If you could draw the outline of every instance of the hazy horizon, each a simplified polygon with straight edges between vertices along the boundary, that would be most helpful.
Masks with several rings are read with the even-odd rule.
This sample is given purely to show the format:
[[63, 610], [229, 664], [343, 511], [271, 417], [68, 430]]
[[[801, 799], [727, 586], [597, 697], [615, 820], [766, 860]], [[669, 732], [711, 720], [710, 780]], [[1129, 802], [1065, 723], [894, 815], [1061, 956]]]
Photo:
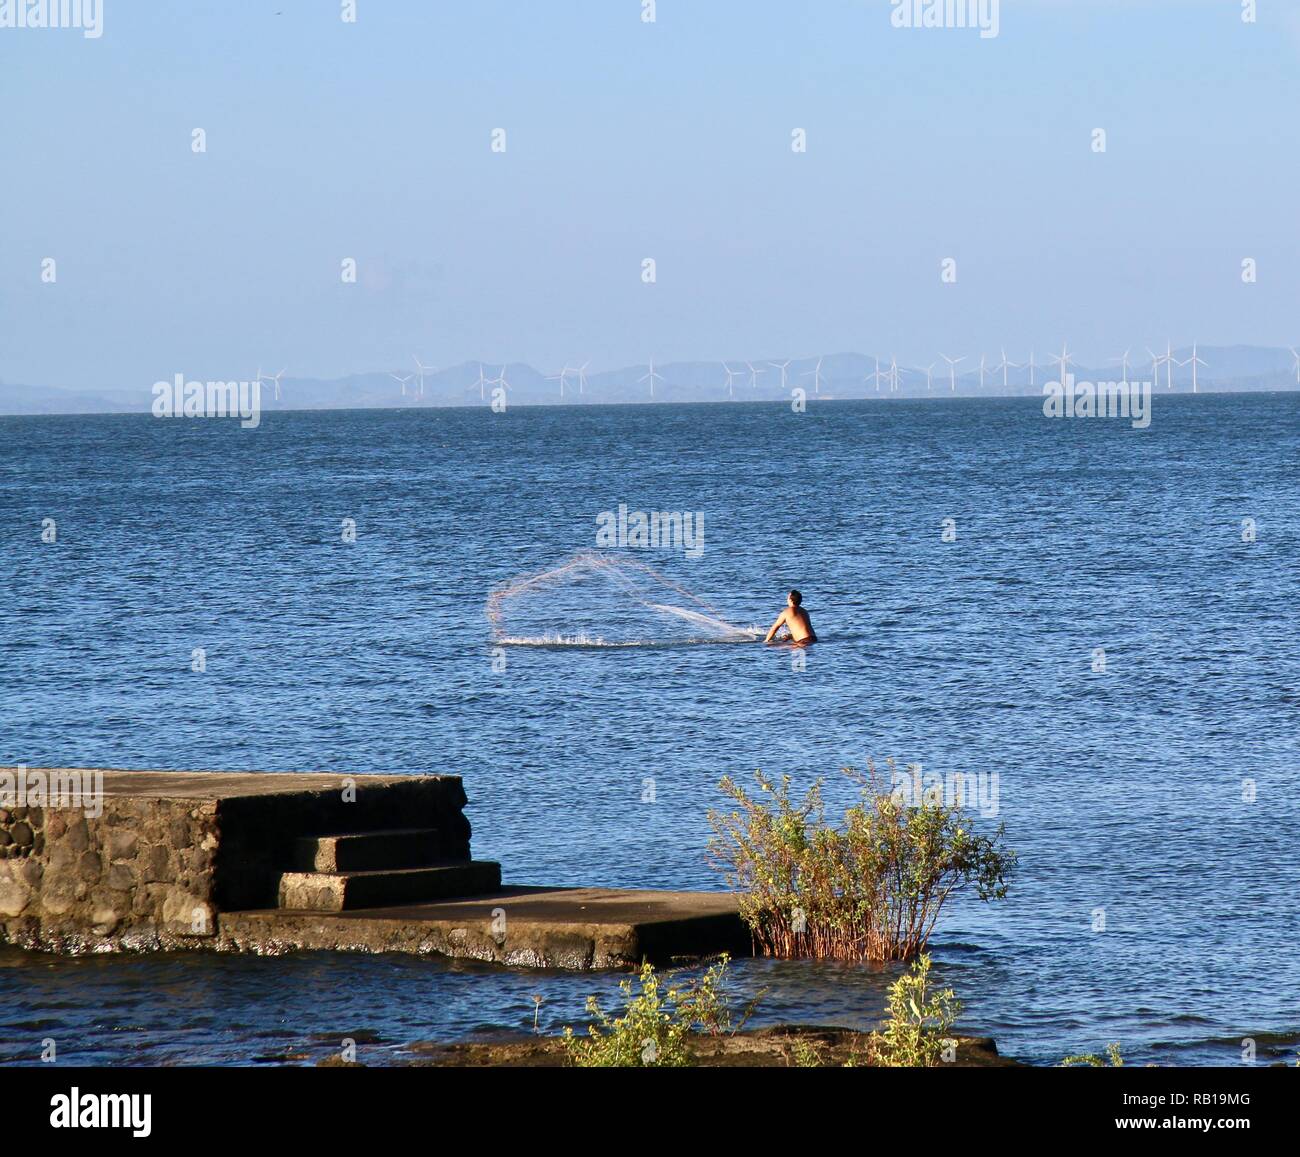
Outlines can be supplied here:
[[[100, 38], [69, 30], [0, 30], [0, 93], [9, 112], [1, 152], [30, 193], [0, 223], [0, 306], [7, 320], [0, 379], [77, 390], [144, 388], [176, 373], [222, 380], [284, 365], [298, 379], [331, 378], [412, 364], [527, 363], [547, 372], [591, 358], [593, 373], [649, 360], [714, 361], [765, 348], [861, 350], [923, 366], [940, 352], [1055, 350], [1065, 338], [1083, 364], [1098, 364], [1146, 343], [1293, 346], [1300, 263], [1291, 193], [1300, 171], [1295, 122], [1300, 13], [1261, 7], [1258, 24], [1243, 23], [1237, 4], [1002, 0], [996, 38], [971, 29], [894, 29], [889, 2], [833, 0], [810, 11], [736, 0], [689, 8], [663, 0], [647, 24], [639, 0], [520, 7], [497, 0], [469, 6], [361, 3], [356, 24], [342, 22], [338, 4], [285, 1], [236, 8], [211, 0], [159, 11], [106, 1]], [[342, 282], [343, 260], [357, 261], [357, 282]], [[194, 129], [205, 130], [206, 153], [191, 151]], [[1245, 259], [1257, 262], [1257, 282], [1242, 282]], [[1106, 129], [1106, 152], [1093, 152], [1094, 129]], [[956, 261], [956, 283], [940, 279], [947, 258]], [[656, 261], [654, 284], [642, 282], [645, 258]], [[46, 258], [56, 260], [54, 284], [41, 280]], [[492, 151], [494, 130], [505, 129], [505, 153]]]

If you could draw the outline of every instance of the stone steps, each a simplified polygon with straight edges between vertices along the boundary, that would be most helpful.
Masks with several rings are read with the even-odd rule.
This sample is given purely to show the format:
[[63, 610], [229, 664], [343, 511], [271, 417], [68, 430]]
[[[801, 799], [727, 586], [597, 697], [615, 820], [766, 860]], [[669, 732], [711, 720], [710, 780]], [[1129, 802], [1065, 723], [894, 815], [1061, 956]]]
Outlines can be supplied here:
[[474, 896], [499, 889], [501, 881], [500, 864], [488, 861], [458, 861], [408, 868], [371, 871], [309, 872], [294, 871], [283, 873], [279, 880], [278, 903], [281, 909], [333, 912]]
[[447, 861], [448, 857], [441, 834], [434, 829], [414, 828], [369, 832], [358, 832], [300, 838], [295, 842], [291, 867], [295, 872], [350, 872], [416, 868]]

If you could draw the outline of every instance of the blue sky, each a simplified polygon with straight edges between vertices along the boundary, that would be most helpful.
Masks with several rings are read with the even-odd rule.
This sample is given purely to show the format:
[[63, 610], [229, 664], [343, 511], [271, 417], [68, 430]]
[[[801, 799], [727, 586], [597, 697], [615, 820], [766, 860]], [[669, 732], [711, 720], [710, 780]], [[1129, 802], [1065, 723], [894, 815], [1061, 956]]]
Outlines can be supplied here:
[[[640, 0], [359, 0], [357, 24], [342, 23], [337, 0], [105, 0], [103, 37], [89, 41], [74, 31], [0, 29], [0, 163], [8, 180], [0, 220], [0, 379], [88, 388], [139, 386], [176, 373], [229, 377], [287, 365], [291, 376], [329, 377], [411, 363], [592, 360], [595, 371], [647, 360], [790, 357], [852, 349], [924, 364], [944, 352], [1007, 347], [1010, 357], [1068, 341], [1086, 363], [1144, 344], [1295, 344], [1299, 336], [1300, 4], [1261, 0], [1258, 24], [1243, 24], [1238, 0], [1001, 0], [1000, 35], [892, 28], [889, 0], [660, 0], [654, 25], [642, 23]], [[340, 282], [342, 258], [359, 261], [359, 284]], [[1242, 258], [1259, 261], [1259, 283], [1241, 283]], [[58, 283], [41, 284], [40, 262], [57, 258]], [[943, 258], [957, 259], [957, 285], [940, 283]], [[791, 152], [792, 129], [808, 131], [808, 153]], [[658, 283], [641, 283], [644, 257], [657, 260]], [[207, 154], [190, 151], [193, 128], [207, 130]], [[489, 148], [496, 127], [508, 130], [504, 156]], [[1095, 127], [1108, 132], [1106, 154], [1090, 149]]]

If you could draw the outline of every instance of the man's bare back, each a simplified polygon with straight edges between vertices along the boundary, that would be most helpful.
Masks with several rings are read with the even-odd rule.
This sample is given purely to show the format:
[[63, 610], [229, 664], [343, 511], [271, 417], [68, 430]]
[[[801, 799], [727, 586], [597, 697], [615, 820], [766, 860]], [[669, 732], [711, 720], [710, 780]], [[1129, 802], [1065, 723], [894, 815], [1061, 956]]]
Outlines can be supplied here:
[[804, 645], [817, 642], [817, 637], [813, 629], [809, 614], [802, 606], [802, 595], [798, 590], [792, 590], [789, 594], [786, 606], [771, 627], [764, 641], [770, 644], [783, 626], [788, 633], [788, 641], [798, 645]]

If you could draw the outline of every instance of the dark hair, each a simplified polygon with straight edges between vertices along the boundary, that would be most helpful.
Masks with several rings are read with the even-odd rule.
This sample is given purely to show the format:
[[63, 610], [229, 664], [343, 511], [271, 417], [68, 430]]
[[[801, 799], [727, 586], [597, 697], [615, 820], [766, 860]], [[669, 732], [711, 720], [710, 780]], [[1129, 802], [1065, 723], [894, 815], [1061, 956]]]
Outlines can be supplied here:
[[799, 607], [801, 605], [803, 597], [800, 591], [793, 589], [788, 593], [791, 601], [795, 607]]

